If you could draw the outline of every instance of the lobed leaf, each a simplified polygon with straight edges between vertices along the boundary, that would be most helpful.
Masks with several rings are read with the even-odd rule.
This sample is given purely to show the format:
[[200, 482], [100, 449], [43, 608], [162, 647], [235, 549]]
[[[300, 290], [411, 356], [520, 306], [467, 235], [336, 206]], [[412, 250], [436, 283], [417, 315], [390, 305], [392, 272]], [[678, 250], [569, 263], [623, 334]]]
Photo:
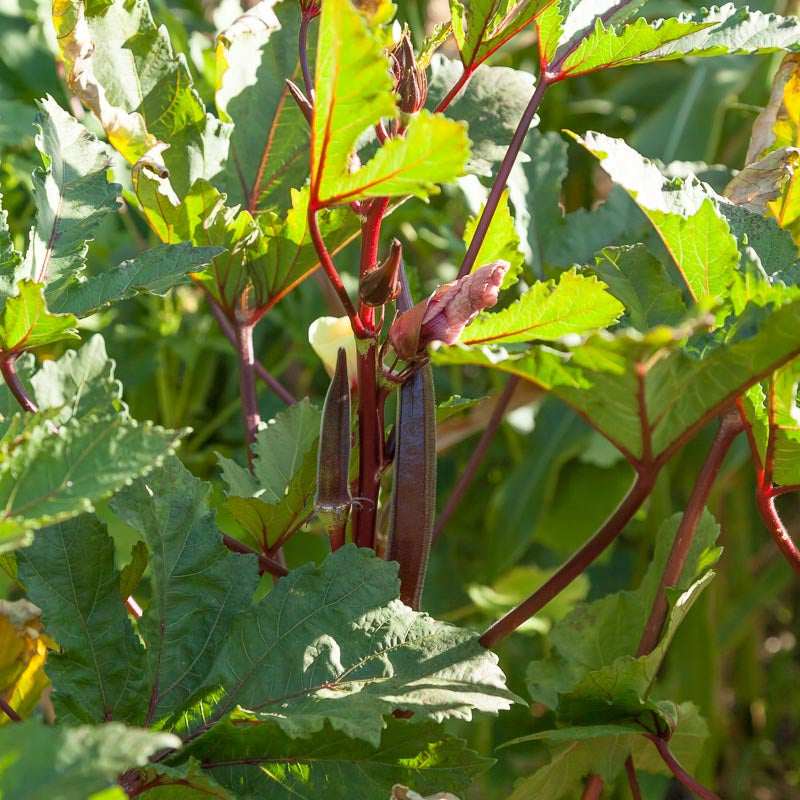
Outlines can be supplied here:
[[229, 28], [218, 36], [216, 52], [217, 72], [216, 104], [221, 120], [233, 124], [230, 142], [230, 153], [225, 165], [224, 180], [230, 205], [240, 204], [252, 214], [270, 209], [284, 214], [291, 206], [290, 190], [303, 184], [307, 176], [310, 137], [309, 126], [283, 81], [288, 77], [298, 83], [300, 69], [297, 43], [301, 16], [292, 2], [261, 2], [250, 9]]
[[484, 314], [468, 327], [460, 340], [467, 346], [477, 346], [495, 342], [502, 343], [526, 342], [532, 340], [555, 340], [567, 334], [579, 334], [609, 326], [620, 316], [624, 309], [621, 303], [607, 291], [606, 285], [592, 277], [571, 270], [561, 274], [557, 281], [537, 282], [518, 300], [504, 310], [494, 313]]
[[56, 688], [53, 697], [59, 717], [74, 723], [121, 721], [140, 725], [145, 722], [146, 706], [142, 701], [146, 684], [145, 654], [133, 630], [120, 597], [119, 575], [114, 566], [114, 544], [101, 523], [91, 515], [83, 515], [75, 519], [52, 526], [41, 532], [32, 545], [17, 555], [19, 578], [26, 587], [30, 597], [42, 610], [46, 630], [58, 643], [60, 651], [48, 657], [46, 672]]
[[44, 284], [21, 280], [18, 285], [18, 295], [7, 297], [0, 315], [0, 350], [5, 354], [17, 354], [23, 350], [65, 339], [79, 339], [76, 329], [78, 319], [70, 313], [60, 314], [51, 313], [46, 305]]
[[93, 727], [86, 726], [78, 727], [48, 726], [37, 720], [0, 730], [0, 750], [4, 755], [0, 768], [0, 794], [16, 800], [38, 800], [45, 797], [55, 800], [72, 800], [79, 797], [91, 800], [122, 800], [126, 795], [116, 784], [117, 775], [129, 768], [145, 765], [148, 757], [165, 747], [176, 747], [180, 742], [172, 735], [130, 728], [114, 723]]

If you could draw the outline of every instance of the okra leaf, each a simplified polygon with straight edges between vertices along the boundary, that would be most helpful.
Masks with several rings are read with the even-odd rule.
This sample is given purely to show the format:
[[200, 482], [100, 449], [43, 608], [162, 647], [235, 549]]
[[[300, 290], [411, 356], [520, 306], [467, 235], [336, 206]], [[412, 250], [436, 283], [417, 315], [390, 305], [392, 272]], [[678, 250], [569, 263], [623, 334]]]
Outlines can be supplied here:
[[[467, 122], [471, 151], [464, 171], [488, 178], [504, 156], [509, 142], [534, 91], [534, 79], [530, 73], [505, 67], [492, 67], [482, 64], [474, 72], [465, 86], [443, 112], [449, 119]], [[437, 54], [431, 60], [428, 78], [427, 108], [433, 112], [462, 74], [463, 68], [459, 61]], [[524, 153], [519, 159], [526, 160]]]
[[281, 412], [257, 433], [253, 448], [253, 473], [227, 458], [219, 457], [224, 479], [228, 485], [228, 494], [244, 497], [254, 496], [273, 503], [279, 502], [284, 497], [288, 483], [301, 467], [306, 453], [312, 450], [319, 435], [320, 410], [306, 398]]
[[[646, 573], [637, 589], [613, 593], [593, 602], [579, 604], [566, 616], [555, 623], [550, 632], [551, 655], [545, 660], [532, 662], [527, 669], [528, 687], [533, 699], [560, 712], [562, 698], [566, 698], [565, 723], [577, 722], [581, 710], [572, 703], [576, 692], [594, 700], [613, 698], [616, 691], [622, 696], [631, 692], [642, 699], [646, 696], [676, 630], [699, 593], [711, 577], [708, 571], [713, 546], [719, 533], [719, 526], [707, 511], [702, 516], [678, 585], [679, 595], [674, 600], [670, 622], [657, 648], [642, 660], [633, 658], [650, 612], [681, 516], [676, 514], [662, 524], [657, 537], [655, 553]], [[587, 725], [610, 722], [610, 718], [596, 719], [597, 711], [589, 709], [581, 722]], [[626, 624], [622, 629], [617, 623], [624, 612]], [[594, 690], [590, 684], [595, 676], [599, 681]], [[614, 683], [613, 675], [621, 679], [617, 688]]]
[[625, 305], [625, 313], [620, 322], [621, 327], [630, 326], [643, 332], [660, 325], [677, 326], [686, 318], [688, 312], [680, 290], [670, 279], [663, 265], [642, 244], [628, 247], [603, 249], [595, 257], [595, 262], [591, 269], [608, 287], [609, 292]]
[[169, 766], [161, 762], [156, 765], [150, 764], [138, 771], [141, 784], [149, 787], [139, 795], [146, 800], [218, 800], [235, 800], [238, 795], [234, 795], [212, 778], [209, 771], [204, 771], [195, 759], [191, 759], [176, 766]]
[[611, 178], [628, 192], [653, 225], [684, 278], [694, 298], [723, 295], [732, 281], [740, 258], [736, 240], [725, 217], [720, 211], [718, 196], [707, 186], [695, 178], [668, 181], [653, 163], [643, 157], [621, 140], [590, 132], [583, 137], [573, 136], [576, 140], [599, 159], [601, 165]]
[[[183, 199], [175, 194], [169, 179], [157, 174], [143, 162], [133, 169], [134, 189], [150, 225], [163, 242], [190, 242], [200, 248], [211, 246], [224, 248], [225, 252], [213, 258], [210, 268], [194, 275], [231, 316], [238, 296], [250, 282], [253, 288], [252, 301], [263, 313], [318, 267], [319, 261], [308, 231], [308, 190], [292, 191], [292, 206], [284, 218], [273, 212], [266, 212], [255, 218], [246, 210], [239, 210], [226, 206], [226, 197], [205, 180], [196, 181]], [[348, 209], [340, 208], [318, 214], [320, 229], [331, 253], [335, 253], [355, 236], [359, 228], [358, 218]]]
[[432, 353], [433, 362], [482, 365], [519, 375], [552, 392], [583, 416], [633, 462], [667, 457], [680, 441], [702, 426], [714, 413], [773, 370], [800, 354], [800, 346], [792, 334], [800, 322], [800, 302], [793, 300], [779, 306], [774, 296], [767, 305], [752, 301], [736, 321], [732, 333], [717, 344], [701, 331], [687, 340], [697, 325], [678, 328], [657, 327], [643, 334], [632, 329], [592, 334], [577, 344], [562, 342], [559, 347], [535, 346], [521, 353], [500, 347], [443, 347]]
[[22, 257], [14, 248], [7, 222], [8, 212], [2, 208], [2, 195], [0, 195], [0, 296], [7, 296], [14, 293], [17, 280], [21, 277], [20, 268]]
[[141, 689], [150, 724], [177, 716], [203, 681], [236, 619], [250, 610], [252, 595], [258, 581], [255, 559], [232, 554], [223, 544], [208, 502], [210, 486], [191, 475], [177, 458], [170, 458], [149, 478], [137, 481], [117, 493], [110, 503], [112, 511], [141, 535], [151, 551], [150, 563], [153, 585], [152, 600], [139, 625], [139, 632], [146, 643], [147, 685]]
[[622, 303], [609, 293], [605, 284], [593, 277], [571, 270], [561, 274], [557, 280], [536, 283], [509, 307], [498, 312], [484, 314], [468, 327], [461, 339], [465, 346], [479, 346], [494, 342], [509, 343], [537, 340], [551, 341], [568, 334], [580, 334], [610, 326], [624, 311]]
[[145, 423], [137, 423], [123, 414], [92, 414], [83, 419], [72, 418], [61, 423], [56, 409], [30, 414], [20, 412], [3, 421], [0, 431], [0, 500], [3, 510], [0, 516], [0, 550], [26, 542], [31, 532], [48, 524], [64, 520], [93, 509], [93, 504], [105, 498], [134, 478], [156, 467], [174, 447], [182, 434]]
[[65, 339], [79, 339], [76, 329], [78, 319], [71, 314], [56, 314], [49, 311], [46, 305], [44, 284], [21, 280], [18, 285], [18, 295], [6, 297], [0, 316], [0, 351], [7, 353], [17, 353], [25, 349]]
[[553, 0], [525, 0], [518, 2], [511, 0], [466, 0], [466, 5], [458, 0], [450, 0], [453, 32], [463, 65], [474, 68], [530, 23]]
[[39, 131], [35, 137], [35, 144], [44, 165], [33, 172], [34, 199], [36, 206], [36, 220], [25, 257], [23, 274], [31, 280], [46, 285], [48, 300], [52, 301], [67, 283], [84, 269], [89, 240], [107, 215], [118, 208], [119, 186], [108, 182], [106, 174], [110, 161], [107, 147], [101, 143], [51, 98], [47, 97], [39, 103], [40, 113], [35, 117]]
[[775, 484], [789, 486], [800, 483], [800, 414], [797, 403], [798, 382], [800, 378], [800, 362], [795, 360], [776, 371], [765, 381], [752, 387], [743, 397], [743, 401], [762, 468], [768, 461], [768, 447], [772, 470], [772, 479]]
[[90, 800], [122, 800], [126, 795], [117, 784], [117, 776], [129, 768], [144, 766], [151, 755], [164, 748], [179, 746], [180, 742], [172, 735], [126, 727], [118, 722], [103, 725], [74, 727], [46, 725], [37, 719], [0, 729], [0, 750], [5, 754], [0, 766], [0, 794], [20, 800], [35, 800], [46, 797], [58, 800], [81, 797]]
[[225, 251], [222, 247], [193, 247], [187, 243], [173, 245], [160, 245], [119, 264], [116, 268], [90, 276], [81, 281], [73, 279], [51, 303], [52, 311], [69, 313], [79, 317], [90, 314], [112, 303], [132, 297], [142, 292], [163, 295], [173, 286], [185, 281], [187, 273], [200, 271]]
[[[508, 190], [502, 194], [497, 208], [491, 220], [489, 227], [476, 257], [474, 269], [497, 260], [507, 260], [510, 265], [500, 288], [505, 289], [517, 282], [522, 269], [524, 257], [520, 249], [520, 240], [508, 204]], [[482, 206], [480, 213], [467, 221], [463, 237], [465, 245], [468, 248], [473, 238], [476, 228], [484, 210]]]
[[367, 550], [347, 545], [328, 556], [320, 567], [307, 563], [280, 580], [272, 591], [234, 624], [194, 706], [182, 715], [179, 731], [205, 730], [240, 706], [262, 720], [276, 724], [291, 738], [308, 736], [321, 730], [326, 720], [336, 730], [378, 746], [385, 717], [397, 709], [413, 711], [415, 720], [470, 719], [473, 709], [494, 712], [508, 707], [515, 697], [507, 691], [495, 655], [479, 646], [476, 635], [434, 620], [403, 605], [398, 599], [397, 565], [377, 558]]
[[[573, 728], [543, 733], [536, 738], [547, 740], [547, 734], [552, 734], [553, 745], [550, 749], [550, 762], [532, 775], [518, 780], [508, 800], [526, 800], [540, 797], [552, 800], [575, 796], [583, 785], [585, 776], [596, 773], [604, 782], [612, 784], [623, 769], [627, 755], [633, 755], [637, 770], [657, 774], [670, 774], [653, 745], [640, 734], [631, 733], [627, 724], [613, 726]], [[677, 724], [670, 742], [670, 749], [686, 770], [693, 771], [702, 756], [702, 745], [708, 734], [708, 729], [693, 703], [683, 703], [677, 707]]]
[[102, 524], [93, 516], [85, 514], [75, 519], [52, 526], [41, 532], [31, 547], [23, 550], [17, 556], [19, 579], [27, 587], [29, 599], [42, 609], [46, 632], [58, 643], [60, 651], [48, 657], [46, 671], [56, 689], [53, 698], [60, 719], [81, 723], [117, 721], [145, 725], [147, 708], [143, 701], [147, 678], [145, 653], [134, 632], [120, 596], [119, 574], [114, 567], [114, 544]]
[[315, 209], [369, 197], [413, 195], [424, 198], [438, 190], [436, 184], [452, 180], [461, 175], [469, 153], [465, 126], [423, 110], [412, 119], [404, 136], [387, 142], [365, 166], [350, 172], [350, 157], [361, 134], [383, 117], [394, 118], [396, 112], [391, 80], [381, 45], [366, 26], [363, 19], [347, 0], [331, 0], [322, 6], [315, 80], [315, 98], [311, 143], [311, 207]]
[[[492, 762], [467, 748], [464, 741], [444, 733], [439, 726], [431, 723], [416, 724], [405, 720], [390, 719], [377, 745], [352, 739], [328, 726], [308, 738], [292, 739], [273, 723], [258, 720], [240, 710], [179, 752], [171, 761], [190, 757], [203, 763], [207, 774], [236, 794], [280, 800], [295, 798], [342, 800], [353, 797], [385, 797], [395, 783], [405, 784], [426, 795], [441, 791], [459, 792], [467, 788], [475, 775], [485, 770]], [[150, 771], [158, 773], [162, 767], [156, 765]]]
[[132, 165], [155, 147], [160, 153], [164, 143], [171, 145], [162, 156], [175, 189], [182, 197], [197, 178], [212, 178], [220, 172], [227, 155], [230, 126], [208, 114], [195, 90], [185, 58], [174, 53], [165, 28], [156, 26], [147, 3], [104, 2], [87, 4], [81, 0], [57, 0], [53, 6], [53, 21], [61, 53], [67, 67], [69, 87], [96, 115], [113, 147]]
[[[308, 123], [286, 87], [285, 79], [301, 80], [297, 41], [301, 16], [293, 2], [258, 3], [218, 37], [216, 53], [217, 73], [216, 104], [221, 120], [233, 124], [230, 143], [230, 155], [225, 165], [224, 182], [230, 206], [240, 204], [252, 214], [270, 209], [284, 214], [291, 206], [290, 189], [301, 186], [307, 177], [310, 136]], [[313, 50], [313, 39], [308, 46]]]

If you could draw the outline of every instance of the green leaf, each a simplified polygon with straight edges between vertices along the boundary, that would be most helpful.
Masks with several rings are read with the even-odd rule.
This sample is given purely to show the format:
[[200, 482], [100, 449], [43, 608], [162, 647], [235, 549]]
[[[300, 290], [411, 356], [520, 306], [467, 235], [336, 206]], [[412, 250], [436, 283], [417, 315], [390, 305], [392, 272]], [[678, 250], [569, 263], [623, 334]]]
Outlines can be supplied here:
[[8, 212], [2, 208], [2, 195], [0, 195], [0, 296], [7, 296], [14, 293], [17, 281], [20, 276], [20, 267], [23, 257], [15, 250], [7, 222]]
[[795, 360], [775, 371], [766, 381], [751, 388], [743, 397], [744, 405], [751, 427], [752, 436], [756, 446], [761, 466], [768, 464], [768, 447], [772, 468], [772, 481], [777, 485], [790, 486], [800, 483], [800, 414], [797, 403], [798, 382], [800, 378], [800, 362]]
[[4, 508], [0, 516], [0, 549], [28, 540], [30, 532], [47, 524], [61, 521], [93, 509], [93, 504], [105, 498], [132, 479], [151, 470], [172, 450], [181, 434], [153, 426], [149, 423], [138, 424], [123, 415], [91, 416], [80, 420], [72, 418], [55, 428], [56, 411], [41, 411], [36, 414], [18, 414], [3, 423], [0, 440], [0, 502]]
[[[475, 260], [475, 270], [481, 266], [497, 260], [509, 261], [510, 267], [503, 280], [501, 289], [505, 289], [517, 282], [523, 263], [523, 256], [519, 249], [520, 241], [508, 204], [508, 192], [506, 189], [502, 195]], [[478, 222], [484, 211], [482, 206], [480, 213], [467, 221], [464, 233], [464, 243], [468, 247], [472, 241]]]
[[[681, 516], [677, 513], [662, 525], [657, 537], [655, 554], [638, 589], [611, 594], [593, 602], [579, 605], [568, 615], [556, 623], [550, 633], [551, 655], [546, 661], [533, 661], [528, 668], [529, 689], [533, 698], [551, 708], [560, 707], [560, 695], [579, 690], [588, 697], [602, 695], [602, 687], [617, 688], [609, 677], [631, 671], [640, 682], [618, 688], [622, 695], [632, 686], [638, 694], [644, 695], [651, 683], [677, 627], [699, 592], [706, 585], [707, 577], [695, 583], [695, 575], [705, 572], [706, 566], [702, 558], [704, 552], [713, 546], [720, 529], [708, 511], [703, 513], [678, 585], [686, 596], [678, 600], [671, 624], [663, 638], [663, 647], [656, 649], [648, 661], [637, 661], [631, 657], [637, 650]], [[607, 723], [609, 719], [585, 719], [586, 724]], [[595, 676], [599, 682], [595, 692], [590, 685]], [[619, 626], [619, 619], [625, 619], [625, 626]]]
[[450, 0], [453, 32], [464, 67], [473, 67], [482, 62], [531, 22], [552, 0], [524, 0], [520, 3], [513, 0], [467, 0], [466, 5], [458, 0]]
[[[638, 770], [666, 775], [669, 772], [652, 744], [640, 734], [628, 732], [628, 725], [608, 726], [610, 735], [602, 735], [605, 727], [583, 728], [584, 736], [575, 737], [575, 729], [565, 729], [563, 738], [559, 731], [545, 732], [538, 739], [552, 732], [554, 746], [550, 751], [550, 762], [533, 775], [517, 781], [509, 800], [530, 800], [535, 797], [550, 800], [560, 800], [565, 797], [575, 797], [581, 790], [584, 777], [596, 773], [605, 782], [613, 784], [616, 777], [622, 771], [626, 758], [632, 754]], [[669, 747], [684, 767], [692, 771], [702, 754], [702, 744], [708, 733], [707, 727], [691, 703], [678, 705], [678, 723]], [[569, 730], [574, 741], [561, 743]]]
[[253, 472], [237, 465], [231, 460], [221, 457], [222, 475], [228, 486], [228, 494], [243, 497], [257, 497], [267, 502], [276, 503], [282, 500], [292, 479], [301, 468], [305, 455], [312, 450], [319, 435], [320, 411], [306, 398], [281, 412], [257, 433], [253, 448]]
[[240, 204], [252, 213], [269, 209], [285, 212], [291, 205], [290, 189], [302, 185], [307, 177], [310, 136], [308, 124], [284, 83], [284, 79], [299, 80], [298, 34], [301, 16], [292, 2], [282, 2], [271, 4], [257, 4], [227, 30], [219, 35], [216, 53], [217, 67], [216, 104], [221, 120], [234, 124], [230, 142], [230, 154], [225, 167], [225, 184], [230, 205]]
[[117, 776], [128, 769], [146, 764], [148, 758], [162, 748], [180, 746], [180, 741], [173, 735], [129, 728], [116, 722], [94, 727], [78, 727], [48, 726], [36, 719], [18, 725], [0, 728], [0, 750], [3, 754], [0, 764], [0, 796], [16, 800], [73, 800], [90, 797], [105, 800], [117, 800], [126, 796], [116, 784]]
[[322, 7], [315, 81], [315, 99], [311, 144], [311, 195], [310, 206], [314, 209], [369, 197], [413, 195], [424, 198], [437, 191], [436, 184], [452, 180], [461, 174], [468, 155], [468, 141], [464, 126], [423, 110], [412, 119], [403, 139], [395, 138], [385, 144], [367, 164], [350, 173], [350, 156], [360, 135], [383, 117], [394, 118], [396, 110], [386, 58], [379, 43], [368, 30], [362, 18], [347, 0], [331, 0]]
[[199, 271], [224, 251], [222, 247], [193, 247], [188, 244], [169, 245], [165, 244], [143, 252], [132, 259], [120, 263], [115, 269], [90, 276], [84, 280], [71, 282], [53, 302], [51, 307], [54, 311], [71, 313], [79, 317], [94, 313], [109, 304], [132, 297], [143, 292], [163, 295], [173, 286], [184, 281], [187, 273]]
[[165, 28], [156, 26], [147, 3], [106, 2], [86, 3], [81, 0], [57, 0], [53, 6], [53, 21], [61, 53], [69, 72], [68, 83], [73, 92], [92, 109], [103, 127], [110, 143], [129, 163], [134, 163], [150, 151], [161, 153], [165, 142], [170, 145], [162, 157], [175, 190], [182, 196], [197, 178], [211, 179], [220, 172], [227, 153], [230, 127], [208, 114], [194, 89], [185, 57], [174, 53]]
[[599, 159], [601, 165], [611, 178], [628, 192], [653, 225], [679, 269], [695, 299], [708, 295], [717, 296], [723, 295], [733, 279], [739, 256], [736, 239], [730, 234], [730, 226], [720, 211], [716, 194], [697, 179], [667, 181], [654, 164], [645, 159], [621, 140], [590, 132], [583, 137], [573, 137]]
[[348, 545], [331, 554], [319, 568], [310, 563], [292, 571], [246, 616], [238, 618], [205, 683], [205, 695], [181, 719], [181, 730], [206, 729], [241, 705], [263, 720], [275, 722], [290, 738], [308, 736], [321, 730], [327, 720], [335, 730], [378, 746], [385, 716], [398, 709], [414, 712], [415, 719], [471, 718], [472, 710], [496, 712], [509, 707], [515, 696], [507, 691], [495, 655], [480, 647], [475, 635], [434, 620], [403, 605], [398, 599], [397, 565], [377, 558], [369, 551]]
[[571, 270], [561, 274], [557, 281], [537, 282], [517, 301], [502, 311], [481, 315], [462, 335], [462, 343], [468, 346], [481, 345], [494, 342], [504, 343], [523, 342], [533, 340], [555, 340], [567, 334], [579, 334], [611, 325], [624, 311], [622, 304], [608, 292], [606, 285], [592, 277]]
[[714, 24], [713, 22], [697, 23], [688, 19], [662, 19], [651, 23], [642, 18], [618, 30], [613, 26], [606, 27], [598, 16], [593, 30], [565, 60], [561, 70], [565, 76], [573, 77], [600, 69], [606, 69], [639, 61], [650, 60], [647, 56], [663, 45], [671, 43]]
[[146, 545], [143, 540], [137, 540], [134, 544], [131, 550], [131, 560], [124, 566], [120, 572], [120, 594], [123, 601], [128, 599], [137, 588], [143, 576], [148, 565], [149, 553]]
[[612, 334], [601, 332], [560, 350], [538, 345], [522, 353], [512, 353], [504, 349], [443, 347], [432, 353], [433, 362], [483, 365], [522, 376], [552, 392], [581, 414], [635, 464], [639, 459], [666, 458], [680, 442], [705, 423], [715, 412], [780, 365], [800, 354], [800, 347], [791, 333], [800, 322], [800, 303], [794, 301], [768, 312], [757, 303], [749, 307], [758, 322], [756, 329], [746, 324], [746, 314], [740, 325], [741, 334], [704, 350], [707, 340], [701, 332], [686, 345], [686, 337], [693, 328], [676, 329], [660, 327], [643, 334], [629, 328]]
[[152, 554], [150, 561], [153, 589], [151, 603], [139, 624], [139, 631], [147, 645], [147, 687], [142, 689], [142, 698], [149, 696], [148, 724], [178, 716], [203, 681], [236, 619], [249, 611], [258, 579], [255, 559], [232, 554], [224, 546], [207, 503], [210, 486], [193, 477], [174, 456], [149, 476], [118, 492], [110, 503], [111, 510], [144, 538]]
[[290, 739], [277, 725], [255, 720], [245, 712], [237, 712], [179, 753], [178, 757], [190, 755], [204, 763], [214, 779], [240, 796], [256, 797], [268, 800], [304, 800], [387, 797], [394, 783], [409, 785], [419, 792], [460, 791], [468, 787], [473, 776], [487, 768], [492, 762], [467, 749], [464, 742], [446, 734], [436, 724], [390, 719], [378, 745], [373, 745], [351, 738], [329, 726], [308, 738]]
[[[443, 113], [450, 119], [467, 122], [470, 142], [470, 152], [465, 171], [484, 177], [491, 177], [494, 169], [503, 159], [509, 142], [534, 91], [534, 79], [530, 73], [505, 67], [491, 67], [483, 65], [476, 69], [466, 85], [450, 103]], [[459, 62], [438, 54], [432, 58], [429, 73], [426, 107], [433, 112], [462, 74], [463, 68]], [[520, 160], [528, 159], [523, 153]]]
[[686, 318], [688, 312], [679, 288], [672, 283], [663, 265], [641, 245], [629, 247], [604, 249], [595, 256], [595, 262], [591, 269], [608, 287], [610, 293], [625, 305], [625, 314], [619, 323], [623, 326], [629, 325], [643, 332], [660, 325], [677, 326]]
[[21, 551], [17, 556], [20, 579], [28, 590], [29, 598], [41, 608], [47, 632], [60, 646], [61, 652], [48, 657], [46, 671], [55, 687], [54, 701], [60, 718], [80, 722], [124, 721], [133, 724], [145, 724], [146, 705], [143, 701], [146, 676], [145, 654], [129, 622], [120, 593], [119, 574], [114, 567], [114, 544], [101, 523], [89, 514], [43, 530], [31, 547]]
[[25, 274], [34, 282], [47, 284], [48, 300], [56, 297], [65, 284], [84, 269], [87, 244], [104, 218], [118, 207], [119, 186], [108, 182], [106, 175], [110, 162], [107, 148], [49, 97], [39, 103], [41, 112], [36, 119], [39, 132], [34, 139], [44, 165], [33, 173], [34, 195], [37, 210], [36, 221], [25, 258]]
[[145, 769], [139, 771], [141, 783], [149, 787], [140, 795], [147, 800], [208, 800], [213, 797], [219, 800], [234, 800], [235, 796], [210, 777], [209, 773], [204, 771], [195, 760], [191, 759], [177, 767], [171, 767], [164, 764], [150, 765]]
[[71, 314], [53, 314], [47, 308], [45, 299], [44, 284], [21, 280], [18, 285], [19, 295], [6, 298], [3, 310], [0, 314], [0, 351], [7, 353], [18, 353], [23, 350], [65, 339], [80, 339], [75, 329], [78, 319]]

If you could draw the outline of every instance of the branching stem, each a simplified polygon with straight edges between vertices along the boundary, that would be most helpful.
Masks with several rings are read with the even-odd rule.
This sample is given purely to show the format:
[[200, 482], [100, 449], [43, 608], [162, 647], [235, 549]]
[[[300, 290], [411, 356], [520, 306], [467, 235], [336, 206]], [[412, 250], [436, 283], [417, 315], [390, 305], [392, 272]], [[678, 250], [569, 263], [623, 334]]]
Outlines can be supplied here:
[[30, 397], [18, 376], [15, 368], [15, 364], [19, 354], [17, 353], [9, 353], [5, 354], [0, 354], [0, 372], [7, 386], [23, 410], [34, 413], [39, 409]]
[[257, 552], [243, 543], [226, 534], [221, 533], [223, 542], [228, 549], [233, 552], [249, 555], [254, 555], [258, 560], [260, 571], [261, 573], [266, 572], [278, 578], [289, 574], [287, 568], [274, 559], [262, 553]]
[[678, 761], [669, 749], [668, 742], [661, 738], [654, 735], [646, 735], [655, 746], [665, 764], [677, 779], [693, 793], [704, 800], [721, 800], [718, 796], [698, 782], [695, 778], [686, 771]]
[[2, 698], [0, 698], [0, 710], [4, 713], [15, 723], [19, 723], [23, 721], [22, 717]]
[[733, 405], [720, 416], [718, 429], [710, 449], [695, 483], [676, 534], [670, 554], [659, 584], [654, 602], [638, 647], [637, 657], [651, 652], [657, 643], [669, 610], [666, 588], [678, 584], [697, 528], [723, 461], [734, 440], [743, 430], [744, 426], [737, 409]]
[[756, 497], [758, 507], [767, 529], [783, 555], [796, 574], [800, 575], [800, 552], [787, 530], [777, 511], [775, 504], [775, 495], [768, 491], [763, 486], [759, 486]]
[[539, 611], [595, 561], [618, 536], [651, 492], [657, 476], [657, 470], [647, 470], [639, 473], [628, 492], [614, 511], [592, 537], [540, 587], [525, 600], [505, 615], [484, 632], [480, 639], [481, 644], [487, 648], [493, 647]]

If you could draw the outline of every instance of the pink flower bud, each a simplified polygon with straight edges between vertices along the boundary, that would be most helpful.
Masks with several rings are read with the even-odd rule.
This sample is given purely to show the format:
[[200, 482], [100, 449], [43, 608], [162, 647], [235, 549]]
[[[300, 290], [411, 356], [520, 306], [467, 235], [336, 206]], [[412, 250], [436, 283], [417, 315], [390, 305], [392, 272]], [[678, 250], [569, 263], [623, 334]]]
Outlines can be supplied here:
[[499, 288], [510, 265], [507, 261], [499, 260], [483, 266], [458, 280], [439, 287], [430, 297], [399, 316], [392, 325], [389, 332], [389, 339], [395, 351], [402, 360], [409, 361], [422, 352], [431, 342], [439, 341], [450, 346], [457, 341], [463, 331], [481, 311], [496, 305]]

